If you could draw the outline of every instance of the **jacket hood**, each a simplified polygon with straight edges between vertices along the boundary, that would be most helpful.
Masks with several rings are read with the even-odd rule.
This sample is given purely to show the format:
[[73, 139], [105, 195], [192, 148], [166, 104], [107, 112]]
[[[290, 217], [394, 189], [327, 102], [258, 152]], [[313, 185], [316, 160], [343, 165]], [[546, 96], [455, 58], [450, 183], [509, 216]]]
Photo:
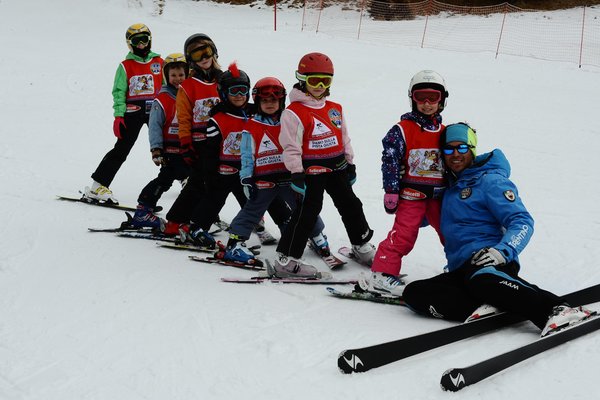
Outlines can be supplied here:
[[508, 179], [510, 176], [511, 168], [509, 163], [503, 152], [499, 149], [494, 149], [492, 152], [480, 154], [476, 157], [472, 166], [464, 170], [458, 177], [451, 173], [449, 177], [450, 185], [454, 184], [459, 180], [463, 182], [466, 182], [479, 179], [482, 176], [486, 174], [498, 174]]
[[297, 88], [293, 88], [290, 92], [289, 97], [290, 102], [299, 102], [309, 107], [314, 108], [321, 108], [325, 104], [326, 98], [316, 99], [308, 94], [303, 92]]

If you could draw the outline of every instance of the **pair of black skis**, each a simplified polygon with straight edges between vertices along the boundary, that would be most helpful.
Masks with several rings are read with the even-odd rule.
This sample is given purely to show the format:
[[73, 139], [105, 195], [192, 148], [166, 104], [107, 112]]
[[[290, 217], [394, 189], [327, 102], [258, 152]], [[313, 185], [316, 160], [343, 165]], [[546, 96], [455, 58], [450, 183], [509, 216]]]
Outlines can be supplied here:
[[[340, 371], [344, 373], [363, 372], [389, 364], [439, 347], [523, 321], [525, 319], [514, 314], [502, 313], [493, 316], [458, 325], [452, 327], [381, 344], [361, 348], [342, 351], [337, 362]], [[544, 351], [596, 330], [600, 329], [600, 317], [593, 317], [575, 326], [555, 333], [509, 352], [491, 358], [465, 368], [456, 368], [447, 370], [442, 376], [440, 384], [444, 390], [457, 391], [466, 386], [474, 384], [494, 374]], [[600, 285], [596, 285], [568, 294], [562, 297], [564, 301], [572, 305], [582, 305], [600, 301]]]

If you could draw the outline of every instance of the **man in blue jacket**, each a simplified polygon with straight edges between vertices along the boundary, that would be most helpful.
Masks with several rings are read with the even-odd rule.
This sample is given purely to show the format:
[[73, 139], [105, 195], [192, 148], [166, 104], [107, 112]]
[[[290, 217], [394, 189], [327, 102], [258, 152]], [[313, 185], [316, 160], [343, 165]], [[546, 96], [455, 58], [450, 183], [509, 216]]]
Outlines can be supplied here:
[[528, 282], [518, 276], [520, 267], [518, 256], [528, 243], [533, 233], [534, 221], [519, 197], [517, 187], [509, 180], [510, 166], [502, 151], [498, 149], [486, 154], [476, 155], [477, 138], [473, 129], [465, 123], [448, 125], [442, 136], [442, 150], [449, 184], [444, 196], [441, 214], [441, 228], [445, 241], [445, 251], [448, 264], [445, 268], [445, 273], [429, 279], [412, 282], [406, 286], [403, 296], [408, 305], [415, 311], [441, 318], [461, 321], [474, 319], [481, 315], [481, 309], [498, 309], [522, 315], [531, 321], [542, 330], [542, 337], [588, 318], [595, 313], [581, 307], [572, 308], [562, 302], [559, 297]]

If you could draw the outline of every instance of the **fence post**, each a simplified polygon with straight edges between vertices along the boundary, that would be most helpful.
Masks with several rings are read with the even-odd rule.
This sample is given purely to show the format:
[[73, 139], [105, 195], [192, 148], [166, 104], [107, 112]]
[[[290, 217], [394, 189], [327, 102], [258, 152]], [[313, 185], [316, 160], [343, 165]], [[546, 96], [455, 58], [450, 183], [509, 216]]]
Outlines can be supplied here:
[[277, 29], [277, 2], [278, 1], [274, 0], [274, 31], [278, 30]]
[[424, 44], [426, 33], [428, 22], [428, 18], [431, 12], [432, 4], [433, 4], [433, 0], [429, 0], [428, 8], [426, 14], [426, 19], [422, 37], [421, 48], [425, 47], [424, 46]]
[[500, 46], [504, 28], [506, 16], [507, 15], [508, 7], [509, 3], [505, 2], [504, 5], [504, 13], [501, 28], [498, 41], [497, 48], [495, 56], [495, 59], [497, 59], [499, 52], [499, 48]]
[[582, 64], [583, 43], [584, 39], [585, 16], [586, 7], [585, 4], [583, 8], [582, 27], [581, 36], [580, 47], [579, 64], [579, 68], [581, 68]]
[[307, 3], [308, 0], [304, 0], [304, 5], [302, 17], [301, 32], [302, 32], [304, 27], [305, 21], [305, 15], [306, 11]]
[[320, 0], [319, 11], [317, 23], [316, 29], [315, 33], [318, 33], [320, 22], [321, 15], [323, 7], [323, 0]]
[[361, 3], [360, 15], [358, 29], [357, 36], [357, 40], [360, 39], [360, 34], [361, 30], [362, 20], [365, 4], [366, 0], [362, 0]]

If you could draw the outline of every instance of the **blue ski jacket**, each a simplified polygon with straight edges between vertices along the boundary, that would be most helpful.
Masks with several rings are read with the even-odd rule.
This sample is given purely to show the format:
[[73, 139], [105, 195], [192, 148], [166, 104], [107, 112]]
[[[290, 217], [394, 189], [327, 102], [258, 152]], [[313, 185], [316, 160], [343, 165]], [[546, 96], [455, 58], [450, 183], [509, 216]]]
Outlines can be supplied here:
[[514, 261], [518, 262], [518, 256], [532, 237], [534, 221], [519, 197], [516, 186], [509, 179], [511, 166], [502, 151], [496, 149], [491, 152], [477, 156], [472, 166], [466, 169], [458, 176], [450, 177], [449, 186], [444, 195], [441, 214], [441, 229], [445, 239], [445, 251], [448, 264], [444, 269], [451, 271], [458, 268], [471, 258], [474, 253], [485, 247], [493, 247], [503, 254], [507, 262]]

